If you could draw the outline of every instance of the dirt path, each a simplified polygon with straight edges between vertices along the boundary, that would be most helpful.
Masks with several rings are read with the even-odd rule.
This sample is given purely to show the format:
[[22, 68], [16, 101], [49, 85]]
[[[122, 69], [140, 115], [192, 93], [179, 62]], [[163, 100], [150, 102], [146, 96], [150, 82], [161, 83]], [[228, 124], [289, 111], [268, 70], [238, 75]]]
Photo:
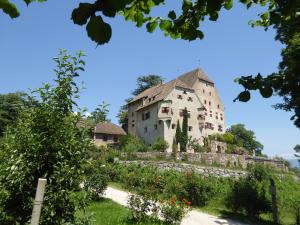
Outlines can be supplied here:
[[[181, 224], [182, 225], [249, 225], [247, 224], [229, 220], [228, 219], [224, 219], [214, 216], [195, 210], [191, 210], [188, 214], [183, 220]], [[106, 191], [105, 192], [104, 197], [108, 198], [121, 205], [126, 206], [127, 206], [127, 201], [129, 193], [114, 188], [108, 187]]]

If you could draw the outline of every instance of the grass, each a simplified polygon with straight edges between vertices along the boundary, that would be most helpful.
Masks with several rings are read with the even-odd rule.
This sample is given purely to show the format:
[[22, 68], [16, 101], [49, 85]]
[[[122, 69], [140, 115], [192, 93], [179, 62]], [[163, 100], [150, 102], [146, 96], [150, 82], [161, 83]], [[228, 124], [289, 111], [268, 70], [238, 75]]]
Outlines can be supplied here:
[[130, 220], [130, 213], [128, 209], [108, 199], [103, 198], [97, 201], [92, 202], [89, 206], [87, 212], [92, 215], [92, 224], [95, 225], [163, 225], [164, 223], [160, 221], [152, 220], [150, 217], [146, 220], [141, 222], [137, 222]]

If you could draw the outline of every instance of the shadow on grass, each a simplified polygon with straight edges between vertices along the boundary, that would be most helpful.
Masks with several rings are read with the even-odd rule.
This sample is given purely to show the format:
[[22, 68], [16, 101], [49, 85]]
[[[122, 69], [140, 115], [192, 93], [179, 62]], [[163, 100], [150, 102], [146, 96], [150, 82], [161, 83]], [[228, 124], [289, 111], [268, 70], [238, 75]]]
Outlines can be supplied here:
[[242, 223], [246, 223], [252, 225], [278, 225], [278, 224], [273, 222], [264, 220], [259, 218], [254, 218], [256, 217], [250, 218], [250, 217], [245, 215], [241, 213], [230, 212], [225, 210], [221, 210], [217, 211], [220, 213], [220, 218], [222, 218], [226, 219], [230, 221], [232, 221], [232, 223], [228, 223], [233, 225], [237, 223], [235, 221], [241, 222]]

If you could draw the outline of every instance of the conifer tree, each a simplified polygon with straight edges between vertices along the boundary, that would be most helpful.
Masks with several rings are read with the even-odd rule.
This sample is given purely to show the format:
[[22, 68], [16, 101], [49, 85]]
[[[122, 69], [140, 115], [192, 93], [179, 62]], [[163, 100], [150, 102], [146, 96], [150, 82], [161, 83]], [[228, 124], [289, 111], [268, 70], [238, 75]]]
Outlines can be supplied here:
[[182, 127], [181, 138], [180, 147], [181, 151], [186, 151], [186, 149], [188, 141], [188, 112], [186, 108], [183, 111], [183, 118]]
[[181, 133], [182, 135], [180, 124], [178, 119], [177, 124], [175, 136], [175, 142], [178, 146], [178, 143], [181, 143]]

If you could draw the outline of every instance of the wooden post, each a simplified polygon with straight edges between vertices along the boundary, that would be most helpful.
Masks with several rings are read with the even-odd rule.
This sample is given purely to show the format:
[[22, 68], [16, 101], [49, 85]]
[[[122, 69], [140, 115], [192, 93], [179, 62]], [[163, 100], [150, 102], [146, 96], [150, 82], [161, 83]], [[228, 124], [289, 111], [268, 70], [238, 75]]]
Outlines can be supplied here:
[[300, 225], [300, 208], [298, 208], [296, 214], [296, 225]]
[[30, 225], [38, 225], [39, 223], [40, 216], [43, 200], [45, 189], [45, 188], [47, 181], [46, 179], [39, 178], [38, 183], [35, 199], [32, 214], [31, 221]]
[[278, 211], [276, 197], [276, 186], [274, 181], [271, 177], [270, 180], [270, 192], [272, 199], [272, 208], [273, 218], [273, 222], [277, 224], [278, 222]]

